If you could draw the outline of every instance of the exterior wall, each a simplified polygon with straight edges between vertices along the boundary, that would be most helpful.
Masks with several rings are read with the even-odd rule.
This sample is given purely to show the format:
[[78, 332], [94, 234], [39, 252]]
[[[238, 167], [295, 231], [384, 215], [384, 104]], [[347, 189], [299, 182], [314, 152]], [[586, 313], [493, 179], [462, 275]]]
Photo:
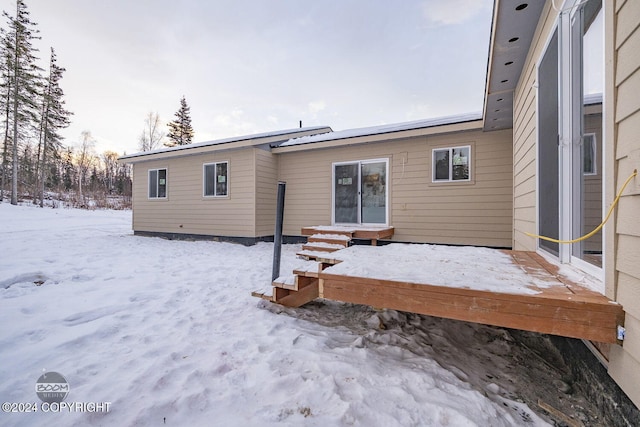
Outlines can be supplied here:
[[[608, 141], [604, 163], [598, 160], [598, 169], [605, 172], [605, 205], [610, 205], [618, 189], [635, 168], [640, 168], [640, 104], [640, 57], [636, 54], [640, 48], [640, 2], [629, 0], [603, 1], [605, 12], [605, 100], [604, 104], [605, 128], [602, 137]], [[626, 191], [619, 204], [615, 222], [607, 225], [605, 241], [605, 283], [607, 296], [622, 304], [626, 313], [626, 337], [622, 346], [612, 345], [609, 357], [609, 373], [636, 405], [640, 406], [640, 268], [637, 261], [640, 257], [640, 226], [637, 219], [640, 211], [640, 179], [636, 178]], [[514, 94], [513, 159], [514, 169], [514, 221], [513, 248], [519, 250], [536, 250], [536, 240], [523, 234], [526, 232], [536, 233], [536, 142], [537, 136], [536, 93], [535, 88], [537, 63], [555, 26], [557, 14], [550, 6], [551, 2], [547, 1], [518, 84]], [[599, 132], [590, 122], [593, 117], [587, 117], [586, 131]], [[592, 177], [586, 183], [598, 185], [597, 181], [598, 177]]]
[[[133, 170], [133, 206], [134, 210], [133, 225], [134, 231], [244, 237], [256, 237], [255, 232], [256, 213], [255, 208], [255, 169], [254, 148], [237, 150], [221, 151], [210, 153], [135, 163]], [[203, 197], [203, 164], [217, 161], [228, 161], [228, 196], [216, 198]], [[148, 199], [148, 169], [167, 168], [167, 199]]]
[[[303, 226], [330, 225], [332, 216], [332, 163], [339, 162], [389, 158], [389, 224], [395, 227], [394, 241], [510, 247], [512, 240], [512, 152], [510, 131], [484, 132], [478, 130], [450, 134], [416, 137], [401, 140], [281, 153], [279, 155], [279, 179], [287, 182], [286, 205], [283, 231], [287, 235], [299, 235]], [[432, 183], [432, 149], [458, 146], [471, 144], [471, 182], [457, 183]]]
[[277, 198], [277, 183], [278, 167], [277, 156], [268, 151], [256, 148], [254, 151], [255, 156], [256, 172], [256, 237], [271, 236], [274, 234], [274, 230], [276, 218]]
[[[608, 69], [607, 90], [614, 94], [611, 111], [616, 111], [607, 115], [607, 129], [612, 133], [614, 143], [612, 157], [613, 167], [609, 168], [607, 178], [616, 185], [611, 193], [620, 188], [629, 175], [636, 169], [640, 169], [640, 99], [640, 54], [640, 2], [633, 0], [619, 0], [614, 3], [604, 2], [607, 8], [606, 23], [614, 30], [606, 34], [611, 38], [605, 49], [610, 48], [606, 59], [613, 58], [613, 67]], [[607, 241], [607, 249], [612, 248], [614, 258], [611, 264], [612, 273], [606, 276], [613, 281], [612, 296], [623, 305], [626, 313], [625, 323], [626, 337], [622, 346], [613, 346], [610, 361], [609, 372], [636, 405], [640, 407], [640, 267], [638, 263], [640, 257], [640, 178], [636, 177], [627, 188], [619, 202], [615, 227], [615, 238]]]

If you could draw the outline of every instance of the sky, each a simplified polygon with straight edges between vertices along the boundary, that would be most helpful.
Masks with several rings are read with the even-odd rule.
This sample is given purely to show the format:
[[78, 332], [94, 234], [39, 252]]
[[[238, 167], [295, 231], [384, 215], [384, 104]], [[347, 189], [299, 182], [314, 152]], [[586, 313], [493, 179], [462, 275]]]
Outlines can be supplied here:
[[[42, 38], [38, 43], [41, 67], [47, 65], [50, 46], [56, 50], [59, 65], [67, 68], [61, 83], [68, 109], [74, 113], [71, 126], [64, 131], [66, 145], [78, 145], [82, 131], [89, 130], [96, 141], [96, 151], [113, 150], [120, 154], [136, 152], [147, 114], [156, 111], [164, 124], [172, 120], [184, 95], [190, 108], [195, 142], [298, 127], [300, 119], [304, 126], [330, 125], [334, 131], [482, 111], [493, 0], [404, 0], [398, 3], [381, 0], [335, 0], [315, 1], [283, 0], [183, 0], [25, 0]], [[0, 7], [14, 16], [15, 0], [0, 0]]]

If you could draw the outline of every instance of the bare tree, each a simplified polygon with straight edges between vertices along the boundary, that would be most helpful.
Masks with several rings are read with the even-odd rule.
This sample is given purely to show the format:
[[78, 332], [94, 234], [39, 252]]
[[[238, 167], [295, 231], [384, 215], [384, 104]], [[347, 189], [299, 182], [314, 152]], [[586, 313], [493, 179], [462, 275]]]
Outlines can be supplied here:
[[108, 193], [112, 192], [114, 188], [118, 167], [118, 154], [113, 151], [105, 151], [102, 155], [102, 160], [104, 168], [105, 186]]
[[139, 140], [139, 149], [142, 151], [150, 151], [159, 147], [165, 135], [161, 128], [161, 122], [158, 113], [149, 112], [145, 119], [145, 126]]
[[86, 130], [81, 133], [80, 147], [77, 154], [76, 161], [78, 172], [78, 191], [80, 197], [84, 197], [82, 187], [83, 184], [86, 180], [90, 170], [94, 164], [95, 158], [94, 152], [95, 140], [91, 135], [90, 131]]

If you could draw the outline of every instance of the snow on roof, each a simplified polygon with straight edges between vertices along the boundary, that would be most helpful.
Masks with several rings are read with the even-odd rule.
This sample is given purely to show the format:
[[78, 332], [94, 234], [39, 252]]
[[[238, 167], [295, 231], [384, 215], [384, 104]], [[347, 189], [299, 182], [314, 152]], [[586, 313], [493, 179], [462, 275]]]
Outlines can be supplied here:
[[307, 127], [282, 130], [239, 136], [215, 140], [201, 142], [178, 146], [162, 148], [150, 151], [142, 152], [121, 156], [120, 159], [125, 159], [149, 155], [197, 148], [201, 147], [212, 146], [237, 142], [281, 136], [286, 136], [292, 134], [303, 132], [309, 132], [318, 131], [318, 133], [331, 132], [331, 128], [328, 126], [318, 126], [314, 127]]
[[405, 131], [468, 122], [482, 119], [482, 112], [476, 112], [461, 115], [449, 116], [416, 121], [381, 125], [379, 126], [351, 129], [340, 131], [329, 132], [321, 134], [293, 138], [277, 146], [282, 147], [293, 146], [312, 143], [373, 135]]
[[603, 103], [603, 94], [601, 93], [594, 93], [592, 94], [588, 94], [584, 95], [583, 101], [584, 105], [588, 105], [601, 104]]

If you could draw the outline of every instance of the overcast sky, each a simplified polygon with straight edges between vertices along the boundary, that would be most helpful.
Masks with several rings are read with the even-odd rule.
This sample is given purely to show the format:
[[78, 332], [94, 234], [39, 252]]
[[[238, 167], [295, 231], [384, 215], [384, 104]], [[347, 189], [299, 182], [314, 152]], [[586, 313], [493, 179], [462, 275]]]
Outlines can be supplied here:
[[[98, 142], [96, 149], [132, 153], [138, 151], [138, 142], [147, 112], [158, 112], [164, 123], [172, 120], [183, 94], [191, 108], [194, 142], [296, 127], [301, 119], [304, 126], [327, 125], [339, 130], [481, 111], [483, 98], [493, 0], [308, 0], [25, 0], [32, 17], [41, 32], [40, 55], [42, 65], [48, 63], [49, 46], [56, 48], [59, 64], [67, 69], [61, 82], [68, 108], [73, 111], [72, 124], [64, 133], [68, 145], [76, 144], [83, 130], [89, 130]], [[0, 0], [0, 7], [14, 16], [15, 0]]]

